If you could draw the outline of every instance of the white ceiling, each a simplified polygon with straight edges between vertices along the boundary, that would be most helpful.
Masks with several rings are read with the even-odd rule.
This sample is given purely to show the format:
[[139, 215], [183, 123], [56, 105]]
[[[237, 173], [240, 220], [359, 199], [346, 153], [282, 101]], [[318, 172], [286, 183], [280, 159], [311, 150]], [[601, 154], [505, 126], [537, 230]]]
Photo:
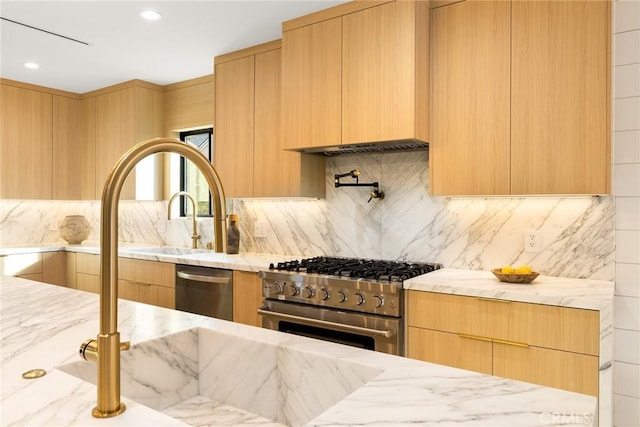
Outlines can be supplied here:
[[[221, 54], [280, 38], [281, 22], [341, 3], [346, 0], [293, 0], [217, 1], [211, 0], [189, 1], [178, 0], [132, 1], [44, 1], [0, 0], [0, 17], [5, 18], [88, 43], [89, 46], [0, 19], [0, 77], [78, 93], [82, 93], [133, 79], [139, 79], [162, 85], [178, 82], [213, 73], [213, 57]], [[158, 21], [145, 21], [139, 15], [140, 11], [151, 9], [161, 13], [164, 18]], [[25, 69], [24, 62], [37, 62], [41, 68], [35, 70]]]

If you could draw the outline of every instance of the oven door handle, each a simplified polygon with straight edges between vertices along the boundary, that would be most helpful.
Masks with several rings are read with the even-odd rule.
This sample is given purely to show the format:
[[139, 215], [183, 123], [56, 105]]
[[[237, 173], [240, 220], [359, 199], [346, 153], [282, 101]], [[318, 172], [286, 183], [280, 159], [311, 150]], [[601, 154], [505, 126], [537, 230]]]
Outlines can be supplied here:
[[343, 324], [322, 320], [275, 312], [273, 311], [261, 309], [257, 310], [258, 314], [265, 316], [269, 316], [306, 323], [307, 324], [313, 326], [322, 326], [329, 327], [347, 332], [355, 332], [378, 336], [382, 336], [388, 338], [394, 336], [396, 332], [391, 330], [379, 330], [356, 326]]

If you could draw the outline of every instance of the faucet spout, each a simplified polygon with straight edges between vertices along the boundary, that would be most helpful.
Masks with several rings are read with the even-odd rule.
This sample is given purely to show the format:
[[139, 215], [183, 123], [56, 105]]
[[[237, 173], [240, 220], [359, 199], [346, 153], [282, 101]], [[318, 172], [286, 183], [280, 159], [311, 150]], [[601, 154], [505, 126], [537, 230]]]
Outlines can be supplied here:
[[211, 193], [213, 206], [214, 250], [222, 253], [226, 252], [226, 205], [223, 187], [217, 173], [208, 159], [193, 147], [176, 139], [166, 138], [156, 138], [141, 142], [125, 153], [115, 165], [106, 180], [102, 194], [100, 244], [100, 329], [96, 342], [96, 357], [98, 366], [97, 389], [97, 404], [92, 413], [94, 417], [103, 418], [116, 416], [124, 411], [125, 407], [120, 398], [120, 335], [117, 330], [118, 264], [118, 203], [122, 187], [127, 177], [136, 164], [149, 155], [166, 152], [179, 154], [191, 161], [203, 174], [208, 184]]
[[167, 207], [168, 215], [167, 219], [171, 220], [171, 207], [173, 200], [179, 196], [185, 196], [190, 200], [192, 208], [192, 248], [197, 249], [198, 245], [198, 241], [200, 237], [197, 232], [196, 211], [196, 206], [195, 202], [193, 198], [190, 194], [185, 191], [179, 191], [172, 195], [168, 203], [168, 209]]

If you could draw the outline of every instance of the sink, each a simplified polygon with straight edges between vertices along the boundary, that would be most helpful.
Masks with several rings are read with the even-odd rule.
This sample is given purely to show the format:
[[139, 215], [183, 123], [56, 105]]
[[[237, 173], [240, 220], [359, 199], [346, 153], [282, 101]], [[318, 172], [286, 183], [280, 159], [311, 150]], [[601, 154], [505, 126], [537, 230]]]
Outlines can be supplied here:
[[205, 249], [198, 249], [179, 247], [171, 247], [163, 246], [161, 247], [151, 247], [129, 248], [123, 248], [122, 251], [127, 252], [150, 254], [172, 255], [175, 256], [196, 254], [210, 252], [212, 251]]
[[[252, 424], [262, 423], [273, 425], [302, 426], [381, 373], [380, 369], [288, 347], [235, 336], [204, 328], [193, 328], [135, 345], [121, 355], [121, 391], [123, 396], [193, 426]], [[97, 364], [85, 361], [78, 361], [57, 368], [62, 371], [95, 385], [97, 375]]]

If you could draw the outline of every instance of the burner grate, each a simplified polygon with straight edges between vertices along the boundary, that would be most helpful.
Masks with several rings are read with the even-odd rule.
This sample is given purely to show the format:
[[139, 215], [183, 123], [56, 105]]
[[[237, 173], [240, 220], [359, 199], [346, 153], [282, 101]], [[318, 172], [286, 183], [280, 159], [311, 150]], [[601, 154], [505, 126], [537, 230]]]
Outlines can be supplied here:
[[401, 282], [410, 278], [431, 272], [443, 266], [437, 263], [428, 263], [366, 259], [317, 256], [296, 261], [279, 262], [275, 265], [270, 263], [269, 270], [276, 270], [309, 273], [346, 277], [356, 279], [371, 279], [376, 281]]

